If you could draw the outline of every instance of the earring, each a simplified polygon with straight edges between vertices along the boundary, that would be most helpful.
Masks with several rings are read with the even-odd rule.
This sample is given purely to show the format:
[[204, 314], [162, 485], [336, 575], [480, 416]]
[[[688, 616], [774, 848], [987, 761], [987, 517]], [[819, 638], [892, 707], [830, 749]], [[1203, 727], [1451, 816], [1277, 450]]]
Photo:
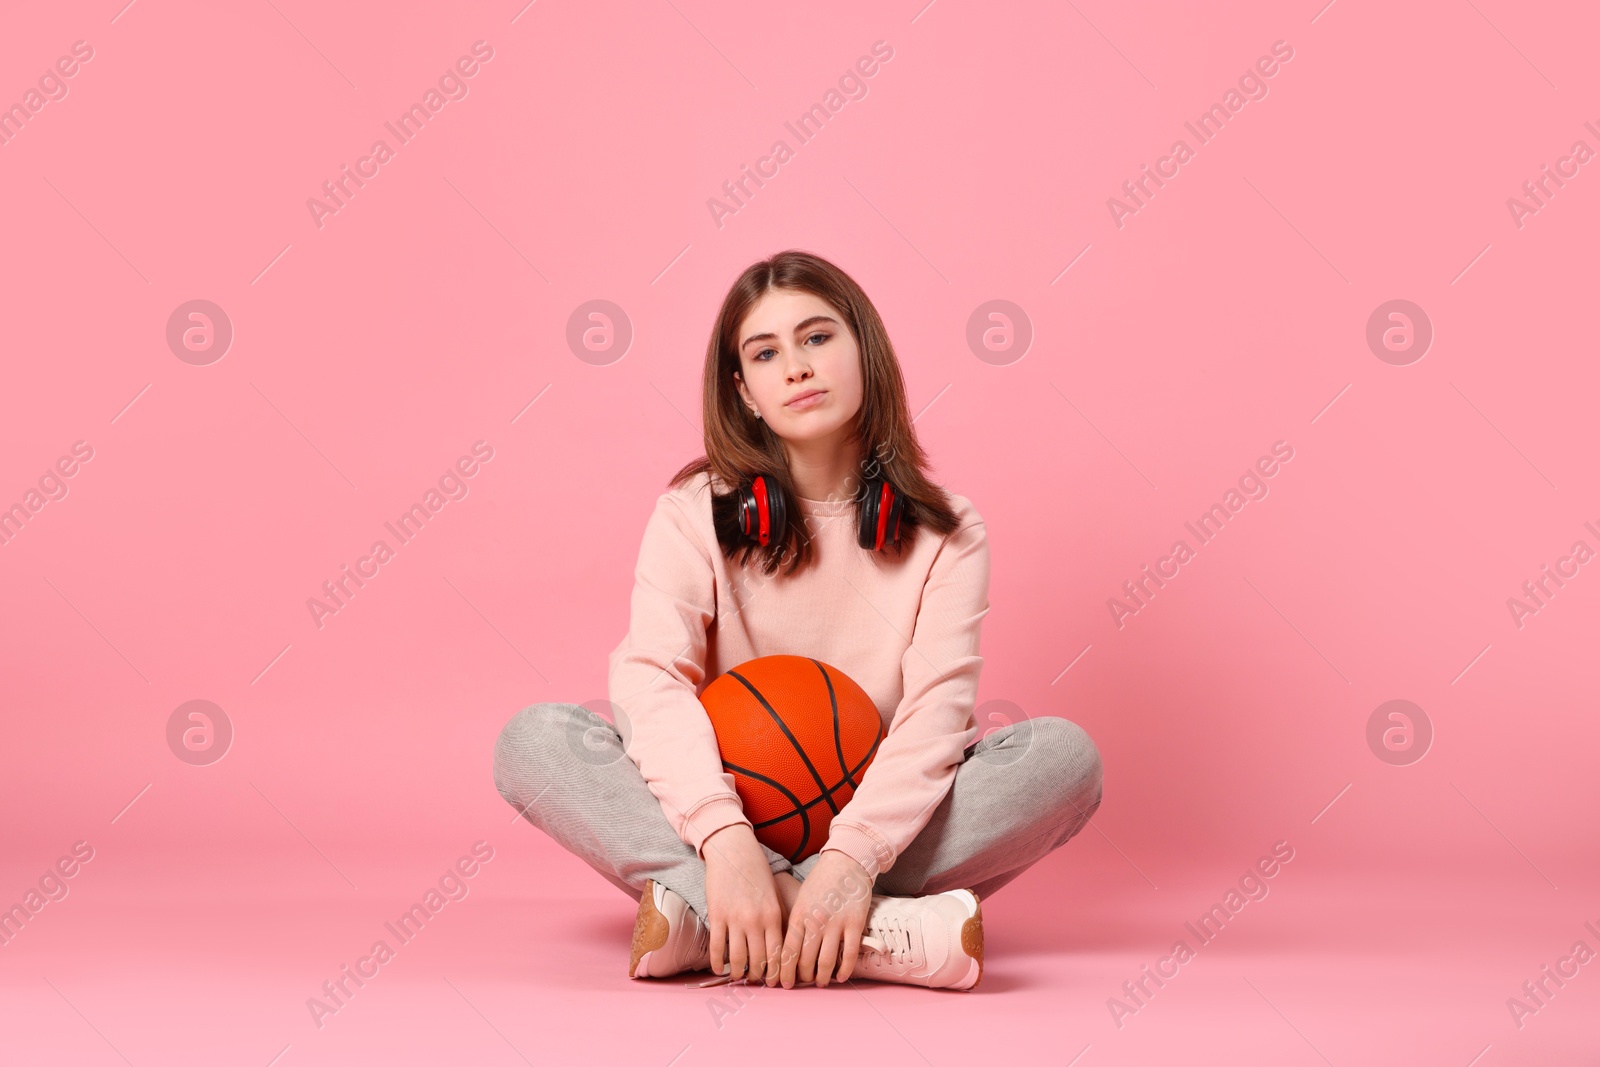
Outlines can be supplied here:
[[759, 411], [751, 409], [752, 413], [757, 420], [761, 419], [762, 417]]

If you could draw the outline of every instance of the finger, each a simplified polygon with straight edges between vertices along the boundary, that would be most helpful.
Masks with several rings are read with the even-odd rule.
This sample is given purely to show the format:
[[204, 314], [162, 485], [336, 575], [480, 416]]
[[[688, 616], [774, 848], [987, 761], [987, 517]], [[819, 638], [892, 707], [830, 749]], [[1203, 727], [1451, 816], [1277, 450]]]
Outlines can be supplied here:
[[796, 971], [802, 944], [803, 927], [796, 913], [792, 913], [782, 946], [780, 962], [780, 982], [786, 988], [793, 988], [796, 978]]
[[767, 966], [765, 983], [768, 987], [772, 987], [778, 982], [780, 973], [783, 938], [777, 924], [768, 926], [766, 933]]
[[758, 927], [750, 931], [748, 945], [748, 966], [747, 981], [752, 982], [764, 981], [767, 970], [766, 933], [764, 928]]
[[843, 935], [843, 947], [837, 981], [844, 982], [852, 975], [858, 957], [860, 940], [864, 927], [847, 922]]
[[746, 972], [748, 957], [747, 937], [742, 928], [731, 929], [729, 935], [729, 942], [730, 968], [728, 973], [731, 980], [739, 980]]
[[803, 983], [810, 983], [816, 980], [816, 962], [821, 940], [821, 924], [809, 916], [805, 924], [805, 936], [802, 944], [798, 966], [798, 978]]
[[800, 979], [798, 971], [799, 963], [802, 956], [806, 931], [805, 916], [812, 910], [803, 887], [801, 893], [790, 913], [785, 935], [781, 964], [781, 980], [786, 988], [792, 988]]
[[709, 945], [710, 959], [713, 973], [721, 975], [725, 956], [726, 930], [726, 924], [716, 913], [712, 913], [709, 924], [710, 936]]
[[831, 922], [821, 937], [818, 954], [816, 983], [819, 988], [826, 988], [837, 961], [841, 931]]

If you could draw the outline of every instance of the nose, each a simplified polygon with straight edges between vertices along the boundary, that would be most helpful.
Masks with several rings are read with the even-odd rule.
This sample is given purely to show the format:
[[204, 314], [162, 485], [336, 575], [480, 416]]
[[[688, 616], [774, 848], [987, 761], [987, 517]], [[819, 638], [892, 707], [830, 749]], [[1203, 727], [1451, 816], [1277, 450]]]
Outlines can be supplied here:
[[786, 356], [785, 369], [787, 383], [793, 384], [810, 377], [812, 373], [809, 367], [809, 360], [805, 357], [803, 348], [792, 348]]

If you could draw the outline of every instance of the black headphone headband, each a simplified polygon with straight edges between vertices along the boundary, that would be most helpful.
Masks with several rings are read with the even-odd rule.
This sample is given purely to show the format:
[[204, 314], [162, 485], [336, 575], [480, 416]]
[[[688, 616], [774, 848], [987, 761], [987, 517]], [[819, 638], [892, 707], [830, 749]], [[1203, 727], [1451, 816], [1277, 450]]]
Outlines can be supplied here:
[[[738, 523], [741, 534], [748, 540], [762, 546], [781, 541], [786, 533], [789, 511], [786, 495], [775, 479], [759, 473], [739, 486], [737, 501]], [[903, 498], [885, 478], [874, 477], [866, 480], [859, 513], [858, 546], [873, 551], [879, 551], [889, 546], [897, 546], [900, 538], [904, 508]]]

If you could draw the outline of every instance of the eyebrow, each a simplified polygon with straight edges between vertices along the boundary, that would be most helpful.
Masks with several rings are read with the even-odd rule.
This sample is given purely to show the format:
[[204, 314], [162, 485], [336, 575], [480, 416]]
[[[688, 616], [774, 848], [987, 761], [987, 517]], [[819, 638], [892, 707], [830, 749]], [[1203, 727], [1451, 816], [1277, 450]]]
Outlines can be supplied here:
[[[833, 317], [823, 314], [819, 314], [810, 317], [797, 324], [794, 331], [797, 335], [816, 324], [826, 322], [836, 326], [840, 324]], [[751, 343], [757, 341], [777, 340], [777, 334], [769, 332], [750, 336], [741, 342], [739, 347], [741, 351]]]

